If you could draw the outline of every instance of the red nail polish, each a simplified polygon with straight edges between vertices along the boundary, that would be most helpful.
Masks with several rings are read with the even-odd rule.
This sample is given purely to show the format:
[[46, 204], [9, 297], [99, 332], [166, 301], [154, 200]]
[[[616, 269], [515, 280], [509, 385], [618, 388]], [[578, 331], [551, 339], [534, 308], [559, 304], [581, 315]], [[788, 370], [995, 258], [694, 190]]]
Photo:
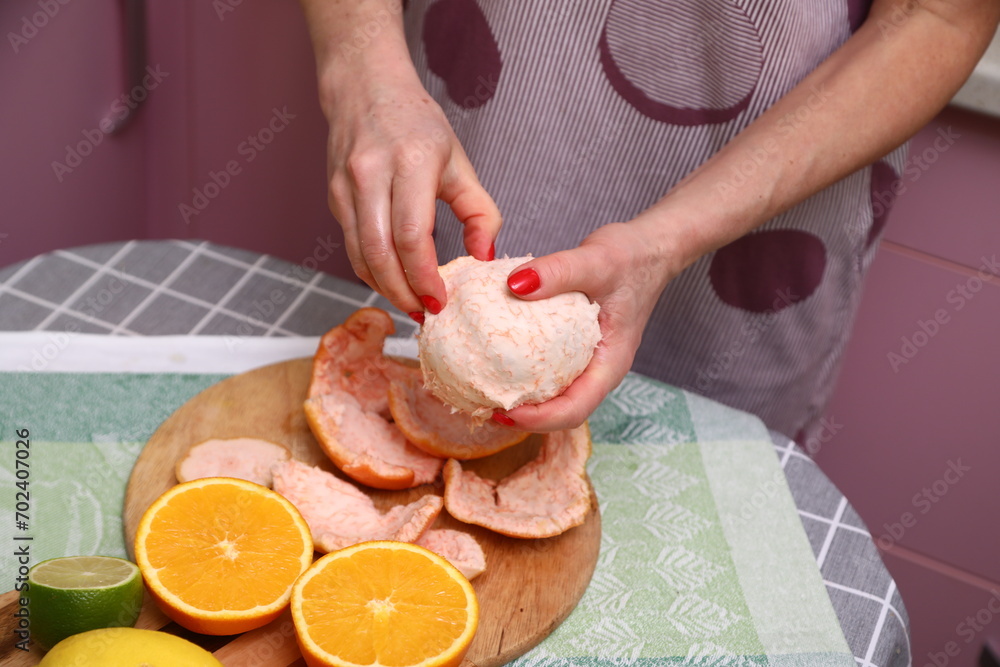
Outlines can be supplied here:
[[428, 295], [420, 296], [420, 298], [427, 310], [436, 315], [441, 311], [442, 307], [439, 301], [433, 297]]
[[492, 244], [491, 245], [489, 249], [488, 254], [487, 260], [492, 262], [495, 258], [495, 244], [490, 243]]
[[515, 426], [515, 422], [507, 415], [501, 412], [496, 411], [492, 415], [492, 420], [502, 425], [510, 427]]
[[526, 295], [538, 289], [540, 285], [540, 280], [536, 271], [530, 268], [528, 268], [517, 272], [508, 278], [507, 283], [511, 291], [519, 295]]
[[425, 319], [424, 313], [419, 311], [418, 311], [408, 313], [409, 317], [419, 324], [423, 324]]

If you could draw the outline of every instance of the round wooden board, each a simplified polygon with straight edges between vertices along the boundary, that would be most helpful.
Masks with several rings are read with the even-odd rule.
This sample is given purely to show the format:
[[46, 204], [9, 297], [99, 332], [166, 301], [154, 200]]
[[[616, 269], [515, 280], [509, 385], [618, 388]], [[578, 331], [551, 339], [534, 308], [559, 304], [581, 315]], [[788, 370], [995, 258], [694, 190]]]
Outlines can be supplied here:
[[[481, 604], [480, 626], [465, 661], [481, 667], [502, 666], [535, 646], [563, 621], [576, 605], [590, 581], [598, 556], [601, 530], [596, 498], [592, 493], [592, 509], [585, 523], [559, 536], [538, 540], [512, 539], [476, 526], [459, 523], [443, 511], [436, 526], [459, 528], [471, 533], [485, 549], [487, 572], [472, 580]], [[211, 438], [256, 437], [286, 445], [297, 460], [322, 467], [347, 480], [329, 461], [310, 432], [302, 407], [306, 396], [313, 360], [299, 359], [256, 369], [220, 382], [192, 398], [161, 425], [141, 452], [128, 482], [123, 516], [126, 540], [131, 555], [137, 525], [146, 507], [176, 482], [174, 466], [191, 445]], [[462, 464], [483, 476], [499, 480], [536, 456], [541, 436], [533, 435], [525, 443], [483, 459]], [[409, 502], [426, 493], [444, 494], [441, 482], [404, 491], [383, 491], [362, 487], [382, 511], [397, 504]]]

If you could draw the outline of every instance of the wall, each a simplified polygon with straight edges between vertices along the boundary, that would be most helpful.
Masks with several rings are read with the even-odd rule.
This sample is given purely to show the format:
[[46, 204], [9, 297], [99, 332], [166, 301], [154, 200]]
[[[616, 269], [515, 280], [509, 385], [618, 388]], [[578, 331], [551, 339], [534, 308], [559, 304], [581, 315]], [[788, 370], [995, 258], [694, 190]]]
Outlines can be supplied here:
[[845, 493], [869, 525], [904, 596], [913, 626], [914, 666], [976, 666], [982, 642], [1000, 635], [1000, 534], [993, 520], [1000, 508], [1000, 411], [997, 400], [1000, 356], [1000, 120], [949, 107], [913, 140], [909, 159], [878, 256], [873, 267], [835, 397], [827, 415], [843, 427], [816, 455], [821, 466]]
[[[194, 0], [147, 0], [147, 66], [160, 73], [155, 86], [138, 94], [146, 98], [130, 123], [118, 134], [99, 132], [101, 122], [116, 98], [128, 93], [123, 0], [94, 0], [90, 3], [53, 4], [59, 11], [47, 17], [34, 0], [5, 0], [0, 6], [0, 26], [4, 35], [25, 33], [31, 37], [15, 51], [7, 43], [0, 51], [0, 85], [4, 92], [0, 123], [5, 129], [0, 159], [5, 207], [0, 225], [0, 267], [55, 248], [131, 238], [197, 238], [255, 250], [352, 278], [338, 226], [327, 209], [325, 179], [326, 123], [318, 108], [314, 63], [304, 19], [297, 3], [277, 0], [203, 2]], [[53, 173], [53, 161], [65, 161], [68, 150], [87, 142], [88, 135], [95, 138], [78, 166], [61, 177]]]
[[142, 170], [135, 167], [144, 161], [144, 129], [139, 121], [126, 127], [119, 134], [108, 135], [98, 129], [115, 99], [125, 90], [121, 15], [117, 0], [95, 0], [90, 3], [55, 4], [51, 17], [33, 0], [4, 0], [0, 5], [0, 92], [0, 202], [0, 267], [54, 248], [141, 235], [145, 203]]
[[[276, 0], [237, 3], [230, 0], [178, 3], [174, 0], [149, 0], [151, 33], [150, 59], [175, 71], [173, 84], [149, 113], [147, 192], [147, 235], [153, 238], [180, 237], [201, 238], [278, 256], [310, 267], [313, 260], [330, 273], [353, 278], [342, 244], [339, 227], [327, 209], [325, 148], [328, 128], [318, 106], [313, 55], [299, 4]], [[329, 254], [330, 244], [342, 246]]]

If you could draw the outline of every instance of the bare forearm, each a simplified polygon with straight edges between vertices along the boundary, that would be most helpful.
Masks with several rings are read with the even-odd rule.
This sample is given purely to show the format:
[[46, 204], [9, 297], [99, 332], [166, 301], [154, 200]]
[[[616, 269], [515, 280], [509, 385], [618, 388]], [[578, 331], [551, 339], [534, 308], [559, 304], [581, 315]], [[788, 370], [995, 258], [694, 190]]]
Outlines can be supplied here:
[[412, 81], [417, 77], [407, 49], [403, 30], [401, 0], [300, 0], [306, 17], [316, 58], [321, 104], [327, 112], [338, 100], [362, 84], [371, 84], [373, 80], [407, 78]]
[[928, 122], [948, 101], [964, 81], [987, 46], [1000, 17], [1000, 4], [992, 0], [926, 0], [907, 8], [890, 0], [876, 1], [868, 20], [849, 41], [731, 142], [635, 221], [661, 242], [666, 252], [678, 258], [674, 271], [742, 235], [822, 189], [893, 150]]

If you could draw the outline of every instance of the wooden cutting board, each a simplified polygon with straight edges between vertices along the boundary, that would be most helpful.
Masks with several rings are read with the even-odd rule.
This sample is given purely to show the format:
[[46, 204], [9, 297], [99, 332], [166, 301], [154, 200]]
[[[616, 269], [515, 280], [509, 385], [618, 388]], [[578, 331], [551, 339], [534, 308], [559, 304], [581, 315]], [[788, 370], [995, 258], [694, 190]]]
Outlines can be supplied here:
[[[527, 540], [506, 537], [485, 529], [460, 523], [443, 512], [435, 526], [465, 529], [485, 548], [487, 571], [472, 581], [481, 605], [480, 627], [466, 657], [466, 665], [493, 667], [507, 663], [535, 646], [563, 621], [578, 602], [590, 580], [598, 556], [601, 529], [596, 499], [592, 494], [592, 510], [584, 524], [554, 538]], [[255, 437], [281, 443], [291, 450], [294, 458], [344, 476], [330, 463], [311, 434], [302, 409], [309, 382], [312, 359], [300, 359], [268, 366], [226, 379], [193, 397], [158, 428], [139, 456], [128, 483], [123, 516], [126, 542], [130, 558], [138, 522], [147, 507], [176, 482], [174, 466], [191, 445], [210, 438]], [[263, 628], [234, 637], [208, 637], [188, 632], [169, 621], [148, 598], [137, 627], [165, 629], [207, 647], [228, 667], [304, 665], [297, 647], [289, 613]], [[464, 465], [483, 476], [499, 480], [536, 456], [541, 437], [533, 435], [521, 445]], [[444, 494], [441, 483], [404, 491], [380, 491], [364, 487], [381, 511], [397, 504], [407, 503], [427, 493]], [[37, 664], [41, 654], [37, 649], [28, 652], [0, 650], [0, 663], [13, 666]], [[18, 603], [15, 594], [0, 596], [0, 627], [11, 617]]]

